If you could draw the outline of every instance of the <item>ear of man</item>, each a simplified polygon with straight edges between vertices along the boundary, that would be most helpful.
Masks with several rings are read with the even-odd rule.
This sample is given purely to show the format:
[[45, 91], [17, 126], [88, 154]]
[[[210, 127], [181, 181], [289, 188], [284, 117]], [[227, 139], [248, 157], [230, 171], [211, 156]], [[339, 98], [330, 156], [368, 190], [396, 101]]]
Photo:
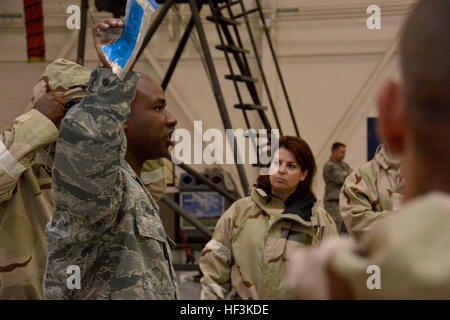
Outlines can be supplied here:
[[392, 153], [399, 154], [404, 151], [406, 136], [405, 138], [406, 120], [407, 122], [404, 98], [404, 91], [401, 85], [397, 82], [391, 79], [385, 79], [379, 88], [377, 94], [377, 106], [379, 114], [378, 125], [380, 134], [387, 147]]

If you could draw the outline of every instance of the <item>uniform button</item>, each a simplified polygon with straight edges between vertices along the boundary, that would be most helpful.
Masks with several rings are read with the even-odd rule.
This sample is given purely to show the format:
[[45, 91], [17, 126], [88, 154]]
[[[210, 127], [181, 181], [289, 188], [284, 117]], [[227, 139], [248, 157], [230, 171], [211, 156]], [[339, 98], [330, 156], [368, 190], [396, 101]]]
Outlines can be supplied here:
[[105, 79], [102, 80], [102, 85], [106, 87], [107, 86], [109, 85], [109, 80], [105, 78]]

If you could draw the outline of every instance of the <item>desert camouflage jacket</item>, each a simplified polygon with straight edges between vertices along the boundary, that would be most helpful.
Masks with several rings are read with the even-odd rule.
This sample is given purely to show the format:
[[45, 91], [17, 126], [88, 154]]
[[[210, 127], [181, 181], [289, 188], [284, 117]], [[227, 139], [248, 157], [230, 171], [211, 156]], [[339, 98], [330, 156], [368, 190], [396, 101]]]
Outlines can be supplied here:
[[[450, 197], [448, 193], [433, 191], [409, 201], [394, 215], [386, 218], [383, 222], [378, 224], [361, 244], [364, 255], [356, 255], [354, 246], [339, 251], [334, 255], [330, 266], [349, 286], [355, 299], [450, 299]], [[378, 282], [373, 279], [367, 280], [369, 276], [367, 272], [368, 266], [379, 266]], [[367, 287], [369, 282], [372, 286], [378, 284], [379, 288], [374, 290]]]
[[[46, 229], [48, 256], [46, 272], [44, 278], [44, 293], [48, 299], [178, 299], [178, 288], [171, 258], [171, 242], [166, 235], [159, 216], [157, 204], [145, 188], [142, 182], [125, 160], [126, 140], [123, 125], [130, 114], [130, 105], [134, 97], [138, 79], [136, 73], [129, 73], [123, 82], [108, 69], [99, 68], [92, 72], [86, 96], [81, 103], [70, 110], [62, 123], [58, 139], [53, 174], [53, 196], [55, 204], [55, 211]], [[71, 265], [80, 268], [80, 289], [69, 289], [67, 269]]]
[[325, 188], [324, 201], [330, 200], [334, 200], [339, 201], [339, 196], [340, 190], [347, 176], [351, 169], [349, 165], [342, 161], [334, 161], [331, 157], [325, 164], [323, 170], [323, 177], [326, 184]]
[[52, 214], [51, 181], [48, 169], [35, 161], [36, 153], [45, 146], [55, 141], [57, 136], [57, 129], [51, 121], [38, 111], [33, 109], [15, 119], [11, 128], [7, 128], [0, 136], [0, 299], [43, 299], [42, 280], [45, 267], [45, 260], [46, 254], [44, 232], [45, 225]]
[[5, 129], [0, 136], [0, 299], [43, 299], [42, 284], [46, 259], [46, 251], [44, 233], [45, 226], [53, 211], [53, 202], [51, 198], [51, 169], [53, 162], [54, 145], [58, 132], [56, 126], [45, 116], [35, 109], [31, 109], [37, 100], [50, 91], [57, 91], [67, 101], [84, 95], [83, 87], [89, 79], [90, 71], [72, 62], [62, 59], [58, 59], [47, 66], [38, 83], [34, 88], [27, 107], [28, 112], [16, 118], [11, 127]]
[[200, 260], [200, 266], [203, 276], [201, 280], [202, 290], [201, 299], [289, 299], [290, 295], [285, 282], [285, 266], [291, 254], [296, 248], [318, 244], [324, 238], [337, 236], [336, 227], [331, 217], [319, 206], [319, 202], [311, 195], [306, 199], [300, 199], [286, 208], [284, 203], [279, 199], [269, 195], [262, 188], [254, 188], [251, 192], [251, 196], [237, 201], [224, 213], [217, 223], [212, 240], [208, 242], [203, 251]]
[[342, 188], [340, 196], [340, 212], [343, 220], [347, 228], [352, 236], [359, 240], [369, 232], [373, 227], [376, 224], [394, 211], [398, 210], [402, 199], [401, 192], [403, 181], [400, 171], [399, 161], [388, 154], [383, 144], [378, 150], [374, 158], [370, 161], [362, 165], [349, 175]]
[[[450, 195], [441, 191], [433, 191], [409, 201], [394, 215], [388, 217], [376, 226], [370, 234], [358, 243], [343, 237], [322, 243], [320, 247], [313, 250], [300, 250], [292, 257], [288, 270], [288, 281], [298, 299], [327, 299], [331, 297], [329, 286], [337, 283], [330, 283], [328, 274], [330, 270], [341, 279], [338, 283], [344, 283], [349, 290], [352, 298], [369, 300], [378, 299], [450, 299]], [[334, 289], [334, 295], [339, 294], [339, 290]], [[307, 281], [302, 280], [304, 276], [308, 276]]]

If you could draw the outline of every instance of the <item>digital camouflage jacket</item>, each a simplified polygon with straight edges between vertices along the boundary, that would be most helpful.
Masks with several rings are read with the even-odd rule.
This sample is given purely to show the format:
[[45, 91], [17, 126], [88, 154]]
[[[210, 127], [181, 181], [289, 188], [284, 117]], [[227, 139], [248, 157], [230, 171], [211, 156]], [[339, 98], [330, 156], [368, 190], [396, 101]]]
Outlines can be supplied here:
[[339, 196], [340, 190], [347, 176], [351, 169], [349, 165], [342, 161], [334, 161], [331, 157], [325, 164], [323, 170], [323, 177], [326, 184], [325, 188], [324, 201], [330, 200], [334, 200], [339, 201]]
[[[157, 204], [145, 188], [142, 182], [125, 160], [126, 140], [123, 125], [130, 114], [130, 106], [135, 94], [138, 78], [135, 73], [129, 73], [123, 82], [108, 69], [99, 68], [92, 72], [85, 98], [68, 112], [60, 128], [53, 172], [53, 196], [55, 204], [55, 211], [46, 229], [46, 236], [48, 251], [47, 267], [44, 279], [44, 293], [48, 299], [178, 299], [178, 287], [171, 259], [171, 241], [166, 235], [159, 216]], [[69, 266], [77, 266], [80, 271], [80, 289], [69, 289], [67, 271]]]

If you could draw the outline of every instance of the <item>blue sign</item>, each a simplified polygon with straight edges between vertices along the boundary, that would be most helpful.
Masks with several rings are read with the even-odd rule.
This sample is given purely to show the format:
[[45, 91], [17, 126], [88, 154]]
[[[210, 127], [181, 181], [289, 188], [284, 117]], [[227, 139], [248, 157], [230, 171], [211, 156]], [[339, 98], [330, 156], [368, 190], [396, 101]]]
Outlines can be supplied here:
[[223, 214], [224, 210], [224, 198], [219, 194], [215, 192], [180, 192], [180, 206], [194, 217], [197, 218], [215, 218], [219, 217]]

